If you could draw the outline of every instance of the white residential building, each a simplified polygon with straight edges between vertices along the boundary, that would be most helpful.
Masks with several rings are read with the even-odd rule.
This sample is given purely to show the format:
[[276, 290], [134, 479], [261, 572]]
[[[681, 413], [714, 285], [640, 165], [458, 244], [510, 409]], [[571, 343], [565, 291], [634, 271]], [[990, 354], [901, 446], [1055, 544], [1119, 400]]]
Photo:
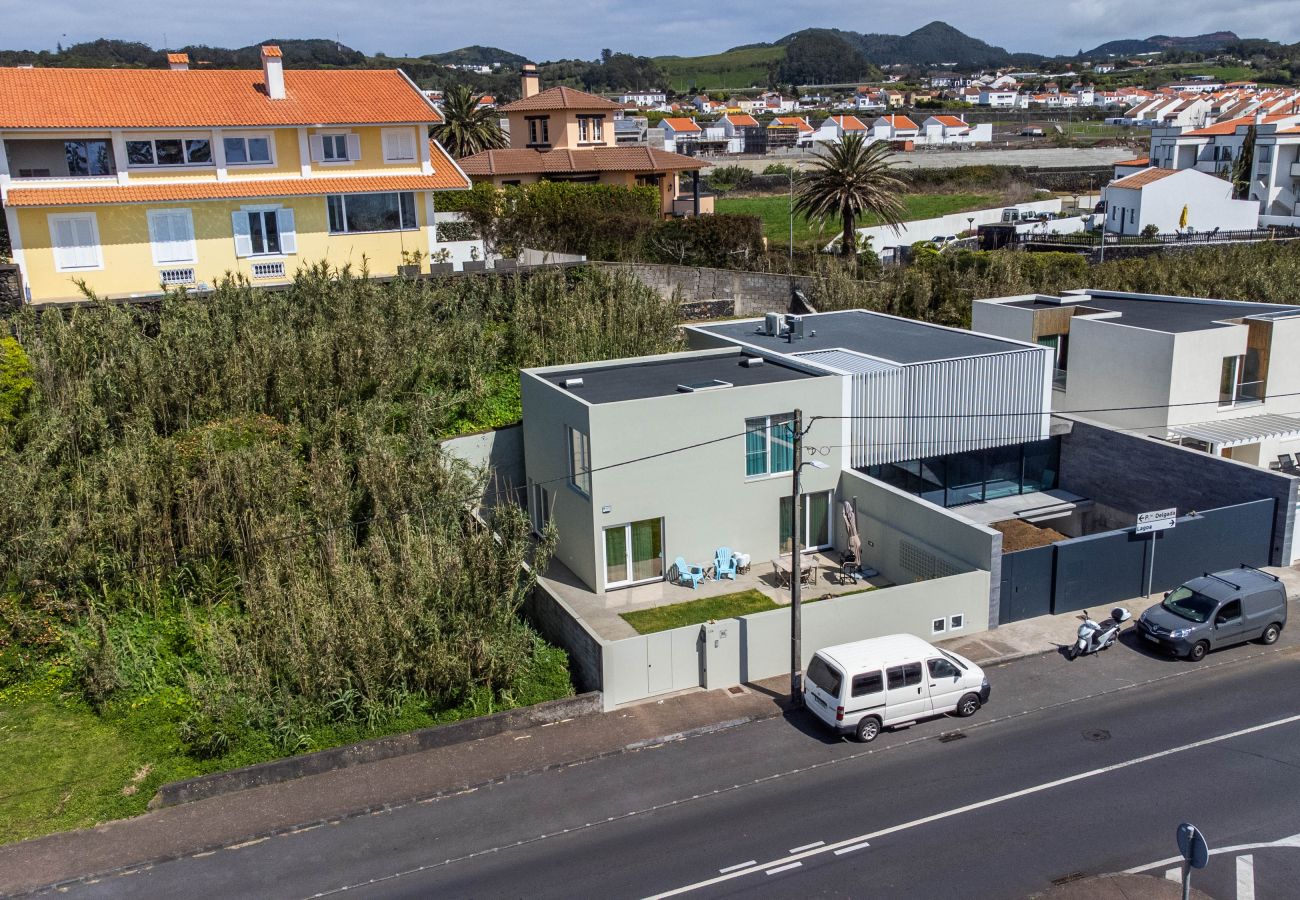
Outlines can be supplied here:
[[624, 104], [631, 104], [641, 108], [656, 108], [666, 103], [667, 97], [664, 92], [649, 91], [645, 92], [626, 93], [620, 96], [619, 101]]
[[978, 103], [983, 106], [988, 106], [996, 108], [1015, 108], [1021, 104], [1019, 92], [1014, 89], [997, 89], [989, 87], [980, 90]]
[[1257, 202], [1233, 199], [1231, 182], [1193, 169], [1178, 170], [1150, 167], [1113, 182], [1103, 189], [1103, 199], [1106, 204], [1105, 231], [1122, 235], [1138, 235], [1149, 226], [1154, 226], [1159, 233], [1166, 234], [1187, 230], [1198, 232], [1250, 230], [1256, 228], [1259, 211]]

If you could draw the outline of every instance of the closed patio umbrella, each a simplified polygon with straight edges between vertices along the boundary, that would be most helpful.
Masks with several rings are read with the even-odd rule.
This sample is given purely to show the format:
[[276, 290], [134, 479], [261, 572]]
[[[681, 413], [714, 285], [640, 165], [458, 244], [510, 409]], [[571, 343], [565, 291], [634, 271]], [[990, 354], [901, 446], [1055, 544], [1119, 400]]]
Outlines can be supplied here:
[[1189, 214], [1189, 207], [1185, 204], [1182, 209], [1178, 225], [1181, 230], [1188, 226]]
[[857, 561], [861, 562], [861, 540], [858, 533], [855, 501], [847, 500], [842, 503], [842, 513], [844, 519], [849, 550]]

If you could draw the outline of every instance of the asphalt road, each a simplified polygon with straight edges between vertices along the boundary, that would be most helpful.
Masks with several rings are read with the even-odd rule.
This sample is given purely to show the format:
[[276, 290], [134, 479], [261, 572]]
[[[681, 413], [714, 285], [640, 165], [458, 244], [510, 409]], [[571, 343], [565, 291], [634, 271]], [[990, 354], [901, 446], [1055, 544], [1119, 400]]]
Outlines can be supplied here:
[[[1275, 843], [1300, 832], [1300, 636], [1289, 631], [1273, 649], [1250, 645], [1211, 654], [1198, 666], [1148, 654], [1130, 639], [1102, 655], [1069, 663], [1057, 654], [1031, 658], [992, 669], [993, 697], [972, 720], [936, 719], [883, 736], [869, 747], [832, 738], [801, 713], [500, 784], [493, 787], [242, 845], [64, 889], [72, 897], [455, 897], [639, 897], [678, 891], [685, 896], [784, 896], [1018, 897], [1049, 888], [1054, 879], [1139, 868], [1162, 873], [1173, 865], [1175, 825], [1189, 819], [1203, 830], [1218, 853], [1196, 883], [1222, 897], [1283, 897], [1300, 876], [1300, 844]], [[1239, 887], [1244, 865], [1254, 891]]]
[[[988, 145], [978, 149], [918, 151], [892, 154], [891, 161], [903, 168], [941, 169], [980, 165], [1025, 166], [1047, 169], [1076, 169], [1111, 165], [1117, 161], [1131, 159], [1141, 154], [1125, 147], [1067, 147], [1011, 148]], [[813, 158], [813, 151], [798, 154], [776, 155], [754, 159], [739, 159], [729, 160], [715, 157], [710, 160], [715, 165], [738, 165], [760, 172], [774, 162], [803, 165]]]

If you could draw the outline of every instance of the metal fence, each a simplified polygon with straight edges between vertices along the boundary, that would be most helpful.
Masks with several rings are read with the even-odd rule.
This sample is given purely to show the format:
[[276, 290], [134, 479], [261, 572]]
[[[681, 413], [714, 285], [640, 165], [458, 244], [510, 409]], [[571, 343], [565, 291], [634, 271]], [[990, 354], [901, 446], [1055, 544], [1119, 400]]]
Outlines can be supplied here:
[[[1292, 240], [1300, 237], [1300, 229], [1279, 226], [1266, 229], [1236, 230], [1213, 229], [1208, 231], [1164, 233], [1151, 236], [1106, 234], [1105, 247], [1130, 246], [1190, 245], [1240, 242], [1256, 242], [1266, 240]], [[1100, 236], [1092, 233], [1080, 232], [1069, 234], [1047, 234], [1027, 235], [1022, 239], [1022, 243], [1063, 245], [1073, 247], [1083, 247], [1098, 248], [1102, 246]]]

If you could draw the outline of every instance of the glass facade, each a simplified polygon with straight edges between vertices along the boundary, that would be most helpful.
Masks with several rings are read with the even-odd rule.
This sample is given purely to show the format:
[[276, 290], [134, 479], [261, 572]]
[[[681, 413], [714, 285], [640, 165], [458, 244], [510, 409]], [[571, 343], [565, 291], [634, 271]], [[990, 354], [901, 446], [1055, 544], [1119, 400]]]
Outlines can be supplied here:
[[864, 471], [871, 476], [938, 505], [949, 507], [1057, 488], [1059, 467], [1059, 437], [1039, 441], [869, 467]]

